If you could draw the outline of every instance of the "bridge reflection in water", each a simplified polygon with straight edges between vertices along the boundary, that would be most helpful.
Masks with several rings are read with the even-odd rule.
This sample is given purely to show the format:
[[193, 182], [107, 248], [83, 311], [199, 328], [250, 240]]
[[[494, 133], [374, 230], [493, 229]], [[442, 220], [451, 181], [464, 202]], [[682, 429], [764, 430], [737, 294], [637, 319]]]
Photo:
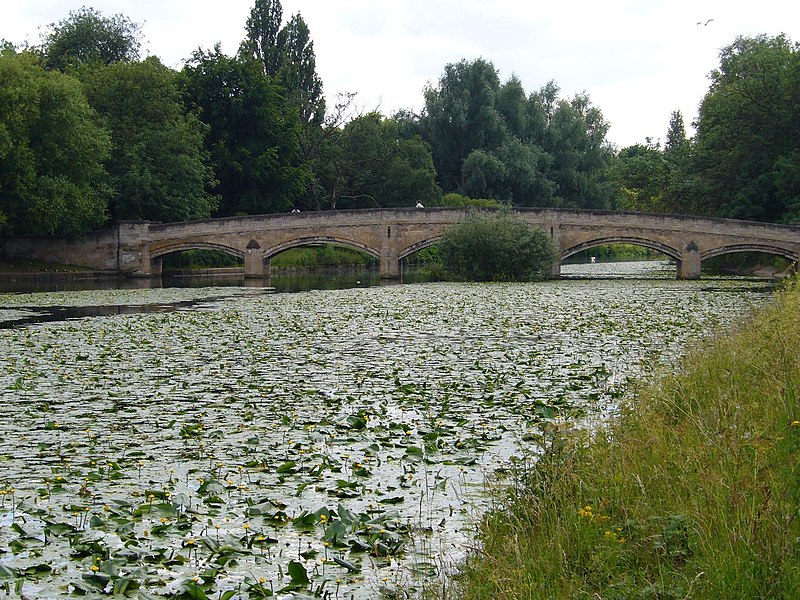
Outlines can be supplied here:
[[[123, 222], [111, 229], [94, 233], [78, 240], [49, 240], [18, 238], [4, 240], [6, 256], [75, 264], [136, 277], [149, 277], [161, 273], [161, 257], [171, 253], [193, 249], [219, 250], [243, 259], [245, 278], [261, 279], [270, 275], [270, 258], [292, 247], [325, 244], [347, 247], [367, 253], [380, 261], [380, 276], [385, 279], [399, 279], [403, 259], [437, 242], [446, 228], [469, 217], [470, 209], [422, 208], [309, 212], [226, 218], [177, 223]], [[560, 276], [562, 261], [576, 253], [596, 246], [625, 243], [657, 250], [676, 261], [676, 277], [688, 279], [700, 278], [702, 260], [727, 253], [753, 251], [782, 256], [795, 263], [800, 255], [800, 227], [796, 226], [704, 217], [586, 210], [534, 209], [514, 209], [515, 214], [531, 225], [541, 228], [552, 240], [558, 251], [551, 270], [554, 276]]]

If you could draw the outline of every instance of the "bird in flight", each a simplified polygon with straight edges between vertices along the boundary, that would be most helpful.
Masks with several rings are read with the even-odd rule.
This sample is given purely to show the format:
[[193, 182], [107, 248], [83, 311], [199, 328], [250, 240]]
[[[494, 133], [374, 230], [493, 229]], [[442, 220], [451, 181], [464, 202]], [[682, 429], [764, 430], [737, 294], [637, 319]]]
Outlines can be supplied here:
[[708, 26], [710, 22], [714, 21], [714, 19], [712, 18], [710, 19], [709, 19], [704, 22], [702, 21], [698, 21], [697, 24], [698, 25]]

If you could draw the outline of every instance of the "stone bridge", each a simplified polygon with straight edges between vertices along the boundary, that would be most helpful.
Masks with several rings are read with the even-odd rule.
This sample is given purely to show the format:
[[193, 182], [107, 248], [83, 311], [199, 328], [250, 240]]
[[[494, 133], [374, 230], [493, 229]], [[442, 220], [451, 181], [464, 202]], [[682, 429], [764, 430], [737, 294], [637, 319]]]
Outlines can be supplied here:
[[[165, 224], [153, 222], [122, 222], [113, 229], [94, 233], [76, 241], [37, 240], [16, 238], [4, 241], [6, 255], [81, 265], [102, 270], [114, 270], [130, 276], [155, 276], [161, 273], [161, 257], [171, 253], [192, 249], [219, 250], [243, 258], [245, 277], [263, 277], [269, 274], [269, 259], [285, 250], [299, 246], [328, 244], [357, 249], [379, 259], [381, 277], [398, 278], [401, 273], [401, 260], [435, 243], [445, 228], [467, 218], [471, 209], [402, 209], [351, 210], [262, 215]], [[515, 209], [515, 213], [528, 223], [541, 228], [553, 241], [559, 252], [551, 273], [559, 276], [561, 261], [578, 252], [595, 246], [622, 243], [652, 248], [674, 259], [677, 264], [677, 277], [691, 279], [700, 277], [702, 260], [725, 253], [756, 251], [781, 256], [796, 262], [800, 254], [800, 226], [689, 216], [582, 210], [549, 209]]]

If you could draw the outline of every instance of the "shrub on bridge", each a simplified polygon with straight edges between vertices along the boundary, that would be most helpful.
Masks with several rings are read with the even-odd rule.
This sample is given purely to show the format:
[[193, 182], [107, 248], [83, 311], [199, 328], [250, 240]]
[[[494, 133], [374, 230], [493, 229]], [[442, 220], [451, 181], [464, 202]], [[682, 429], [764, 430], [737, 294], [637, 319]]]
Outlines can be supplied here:
[[475, 212], [464, 221], [445, 230], [439, 244], [439, 251], [445, 270], [452, 279], [476, 281], [525, 281], [542, 278], [549, 275], [554, 256], [554, 249], [550, 239], [541, 229], [532, 227], [513, 214], [506, 212], [492, 214]]

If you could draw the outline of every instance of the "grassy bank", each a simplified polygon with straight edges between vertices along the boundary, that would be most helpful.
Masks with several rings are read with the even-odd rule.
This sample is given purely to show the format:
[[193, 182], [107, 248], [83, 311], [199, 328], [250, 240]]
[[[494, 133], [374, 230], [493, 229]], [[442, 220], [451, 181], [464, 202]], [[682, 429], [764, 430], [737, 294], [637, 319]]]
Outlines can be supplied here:
[[0, 261], [0, 274], [37, 273], [83, 272], [92, 270], [88, 268], [73, 265], [69, 265], [26, 259], [6, 258]]
[[553, 433], [546, 454], [525, 472], [486, 520], [481, 531], [482, 549], [467, 562], [459, 582], [464, 599], [493, 598], [640, 598], [645, 599], [800, 598], [800, 285], [796, 280], [768, 306], [743, 324], [688, 356], [680, 373], [666, 377], [657, 386], [639, 391], [608, 430], [594, 435]]

